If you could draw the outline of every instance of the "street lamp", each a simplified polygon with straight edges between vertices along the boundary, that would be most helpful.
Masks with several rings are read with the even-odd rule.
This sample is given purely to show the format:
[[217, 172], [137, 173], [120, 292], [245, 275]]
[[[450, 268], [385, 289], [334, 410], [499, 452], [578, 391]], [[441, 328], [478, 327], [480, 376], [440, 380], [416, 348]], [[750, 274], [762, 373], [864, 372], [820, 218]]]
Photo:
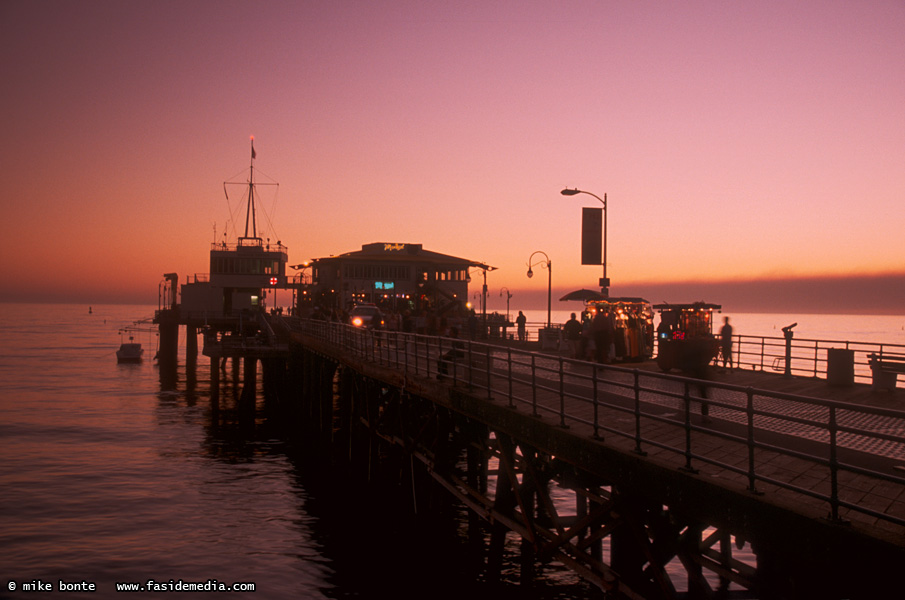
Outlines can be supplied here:
[[291, 286], [293, 290], [293, 306], [297, 311], [301, 305], [301, 299], [298, 293], [300, 290], [307, 300], [312, 300], [309, 294], [313, 278], [310, 272], [307, 275], [307, 284], [306, 281], [306, 275], [305, 271], [312, 266], [312, 261], [306, 261], [297, 265], [288, 265], [292, 269], [297, 270], [298, 283]]
[[609, 293], [608, 290], [610, 282], [607, 276], [607, 197], [606, 192], [602, 199], [595, 194], [582, 190], [565, 188], [560, 193], [565, 196], [573, 196], [579, 194], [586, 194], [592, 196], [601, 202], [603, 206], [603, 230], [602, 234], [603, 254], [602, 266], [603, 268], [603, 276], [599, 283], [602, 291], [603, 295], [608, 297]]
[[500, 297], [502, 297], [505, 289], [507, 300], [507, 307], [506, 320], [508, 324], [510, 317], [510, 312], [509, 308], [510, 304], [510, 300], [513, 296], [510, 291], [507, 287], [503, 287], [500, 292]]
[[[493, 271], [498, 268], [484, 264], [476, 265], [476, 267], [481, 269], [483, 277], [482, 296], [482, 320], [486, 333], [487, 321], [486, 309], [487, 285], [487, 271]], [[470, 271], [466, 271], [466, 282], [470, 284], [471, 280]]]
[[[536, 251], [529, 256], [527, 276], [529, 278], [533, 277], [532, 267], [539, 264], [543, 265], [545, 264], [548, 271], [548, 299], [547, 322], [547, 328], [551, 329], [551, 308], [552, 286], [552, 262], [546, 254], [541, 251]], [[542, 254], [547, 261], [539, 261], [532, 264], [532, 260], [536, 254]]]

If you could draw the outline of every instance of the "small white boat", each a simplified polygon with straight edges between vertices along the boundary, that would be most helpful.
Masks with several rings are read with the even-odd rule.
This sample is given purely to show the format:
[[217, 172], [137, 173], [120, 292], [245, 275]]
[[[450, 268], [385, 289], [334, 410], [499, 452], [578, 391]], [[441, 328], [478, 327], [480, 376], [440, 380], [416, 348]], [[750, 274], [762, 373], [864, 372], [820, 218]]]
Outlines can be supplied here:
[[144, 351], [140, 343], [135, 343], [133, 336], [130, 335], [128, 343], [121, 343], [120, 348], [116, 351], [117, 363], [136, 363], [141, 362]]

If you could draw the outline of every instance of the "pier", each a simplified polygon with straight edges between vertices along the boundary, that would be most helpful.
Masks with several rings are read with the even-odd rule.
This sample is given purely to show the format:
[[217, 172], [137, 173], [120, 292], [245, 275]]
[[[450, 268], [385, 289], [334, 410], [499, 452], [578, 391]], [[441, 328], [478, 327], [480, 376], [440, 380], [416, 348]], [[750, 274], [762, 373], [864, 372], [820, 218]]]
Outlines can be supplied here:
[[[244, 386], [254, 389], [255, 365], [260, 360], [291, 426], [315, 438], [323, 458], [337, 472], [367, 481], [383, 477], [394, 483], [386, 488], [415, 513], [436, 510], [451, 501], [467, 508], [486, 581], [500, 580], [506, 537], [520, 539], [521, 577], [526, 586], [553, 560], [604, 591], [627, 598], [731, 597], [770, 598], [875, 598], [897, 587], [905, 554], [905, 401], [903, 390], [875, 391], [868, 385], [832, 386], [826, 380], [741, 370], [703, 382], [661, 372], [649, 364], [605, 366], [495, 344], [358, 328], [334, 322], [261, 315], [244, 335], [207, 330], [203, 353], [211, 359], [212, 403], [217, 404], [221, 360], [244, 361]], [[685, 575], [677, 582], [665, 565], [680, 562]], [[748, 548], [757, 560], [738, 558], [740, 548]]]
[[[210, 274], [191, 277], [180, 288], [175, 272], [164, 275], [155, 322], [160, 330], [159, 360], [162, 388], [175, 385], [180, 326], [186, 329], [186, 364], [196, 362], [199, 351], [210, 360], [212, 414], [217, 416], [229, 362], [242, 419], [254, 414], [258, 380], [283, 424], [306, 439], [308, 451], [335, 477], [364, 486], [377, 482], [388, 502], [420, 516], [468, 512], [469, 554], [487, 583], [502, 582], [506, 548], [518, 546], [520, 582], [528, 589], [553, 563], [613, 597], [650, 600], [681, 598], [878, 598], [898, 589], [905, 560], [905, 389], [896, 386], [904, 349], [793, 343], [792, 325], [784, 329], [785, 340], [735, 338], [741, 368], [727, 374], [696, 369], [696, 379], [660, 368], [685, 368], [649, 360], [655, 348], [650, 308], [642, 298], [621, 325], [631, 327], [633, 352], [619, 353], [626, 363], [603, 365], [564, 357], [550, 320], [537, 343], [513, 342], [486, 314], [488, 264], [425, 250], [420, 244], [372, 243], [356, 251], [289, 266], [287, 247], [259, 236], [255, 222], [254, 150], [252, 145], [245, 232], [234, 244], [215, 242], [210, 248]], [[483, 273], [481, 333], [468, 340], [438, 336], [438, 324], [402, 331], [340, 323], [315, 308], [376, 302], [429, 315], [463, 315], [472, 271]], [[294, 316], [266, 309], [268, 295], [291, 289]], [[707, 327], [693, 348], [716, 348], [710, 332], [711, 313], [688, 308]], [[440, 563], [443, 554], [428, 543], [422, 551]], [[712, 356], [703, 352], [691, 363], [706, 367]], [[286, 266], [301, 271], [287, 278]]]

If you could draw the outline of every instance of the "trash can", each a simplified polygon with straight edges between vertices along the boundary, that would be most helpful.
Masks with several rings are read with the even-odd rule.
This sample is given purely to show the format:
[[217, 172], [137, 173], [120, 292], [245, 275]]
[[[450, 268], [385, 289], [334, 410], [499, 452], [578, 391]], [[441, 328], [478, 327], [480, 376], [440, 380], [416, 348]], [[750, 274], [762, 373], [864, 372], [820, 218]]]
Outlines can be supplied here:
[[827, 350], [827, 381], [829, 385], [844, 386], [853, 385], [854, 381], [854, 350], [831, 348]]
[[539, 339], [542, 350], [555, 350], [559, 349], [560, 335], [561, 330], [557, 328], [548, 328], [544, 327], [539, 329]]

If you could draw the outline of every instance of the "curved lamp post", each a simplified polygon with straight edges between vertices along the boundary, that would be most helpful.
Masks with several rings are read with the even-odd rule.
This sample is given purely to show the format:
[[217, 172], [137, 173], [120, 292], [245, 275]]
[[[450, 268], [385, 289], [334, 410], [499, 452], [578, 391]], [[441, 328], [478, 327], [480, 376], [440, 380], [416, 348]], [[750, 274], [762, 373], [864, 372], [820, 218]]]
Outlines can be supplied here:
[[307, 295], [313, 281], [313, 277], [309, 271], [308, 276], [308, 280], [306, 284], [305, 279], [305, 271], [312, 266], [312, 261], [306, 261], [297, 265], [288, 265], [290, 268], [298, 271], [297, 275], [299, 280], [297, 286], [293, 286], [293, 296], [292, 298], [293, 308], [298, 308], [300, 304], [300, 300], [298, 296], [297, 292], [302, 291], [304, 296], [310, 300], [311, 298]]
[[[483, 277], [482, 294], [482, 321], [486, 333], [487, 326], [486, 301], [488, 288], [487, 287], [487, 271], [493, 271], [498, 268], [485, 264], [481, 264], [476, 267], [481, 269]], [[471, 283], [471, 278], [470, 271], [466, 271], [466, 282]]]
[[[551, 329], [551, 307], [552, 285], [552, 262], [544, 252], [540, 251], [536, 251], [529, 256], [527, 276], [530, 278], [533, 277], [532, 267], [540, 264], [543, 265], [545, 264], [548, 271], [548, 298], [547, 321], [547, 328]], [[539, 260], [538, 262], [532, 264], [531, 262], [536, 254], [542, 254], [546, 260], [544, 261]]]
[[601, 292], [608, 297], [608, 293], [609, 281], [607, 277], [607, 207], [606, 192], [603, 198], [601, 198], [595, 194], [582, 190], [565, 188], [560, 193], [565, 196], [573, 196], [579, 194], [586, 194], [595, 198], [601, 202], [603, 206], [603, 230], [602, 234], [603, 256], [602, 266], [603, 268], [603, 276], [600, 282]]
[[503, 287], [500, 292], [500, 298], [504, 295], [505, 290], [507, 301], [507, 305], [506, 322], [508, 323], [510, 319], [510, 312], [509, 308], [510, 304], [510, 300], [513, 296], [510, 291], [507, 287]]

